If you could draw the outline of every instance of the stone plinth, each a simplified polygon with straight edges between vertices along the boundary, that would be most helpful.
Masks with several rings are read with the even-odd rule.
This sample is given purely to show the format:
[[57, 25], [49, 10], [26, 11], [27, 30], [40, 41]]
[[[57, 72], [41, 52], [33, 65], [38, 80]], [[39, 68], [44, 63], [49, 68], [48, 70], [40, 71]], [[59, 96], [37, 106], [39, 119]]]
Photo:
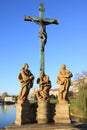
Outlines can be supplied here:
[[38, 102], [37, 115], [36, 120], [37, 118], [37, 123], [40, 124], [44, 124], [48, 123], [48, 111], [47, 107], [48, 105], [48, 101], [46, 100], [39, 100]]
[[29, 104], [28, 103], [25, 103], [21, 104], [16, 104], [16, 117], [15, 124], [17, 125], [28, 124], [30, 122], [29, 117]]
[[54, 116], [55, 123], [59, 123], [70, 124], [71, 123], [70, 116], [70, 104], [66, 103], [60, 103], [56, 105], [56, 107], [55, 118]]

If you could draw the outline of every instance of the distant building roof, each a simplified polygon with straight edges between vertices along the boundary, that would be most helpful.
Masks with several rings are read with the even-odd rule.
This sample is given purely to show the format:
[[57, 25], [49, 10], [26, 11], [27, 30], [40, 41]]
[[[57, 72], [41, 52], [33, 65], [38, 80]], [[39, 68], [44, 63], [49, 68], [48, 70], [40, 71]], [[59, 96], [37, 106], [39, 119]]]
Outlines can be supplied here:
[[58, 96], [59, 90], [59, 88], [54, 88], [56, 89], [50, 89], [49, 94], [50, 95]]

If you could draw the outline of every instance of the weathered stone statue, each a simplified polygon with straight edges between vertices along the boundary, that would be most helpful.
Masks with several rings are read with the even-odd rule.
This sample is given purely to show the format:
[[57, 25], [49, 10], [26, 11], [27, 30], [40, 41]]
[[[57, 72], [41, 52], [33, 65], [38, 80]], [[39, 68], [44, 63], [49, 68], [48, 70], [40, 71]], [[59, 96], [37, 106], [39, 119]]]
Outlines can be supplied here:
[[62, 64], [61, 67], [60, 71], [58, 72], [57, 83], [60, 84], [59, 93], [58, 97], [59, 103], [67, 103], [68, 102], [68, 98], [69, 88], [71, 84], [71, 77], [73, 76], [71, 72], [70, 71], [66, 69], [66, 65], [64, 64]]
[[40, 76], [37, 80], [38, 85], [39, 83], [40, 88], [39, 89], [36, 93], [37, 99], [40, 100], [40, 99], [47, 100], [49, 99], [49, 91], [51, 87], [51, 81], [49, 80], [49, 76], [45, 75], [43, 71], [41, 69], [40, 74]]
[[37, 78], [37, 82], [39, 85], [39, 89], [40, 90], [36, 91], [36, 96], [38, 100], [38, 102], [37, 115], [36, 119], [39, 124], [44, 124], [48, 123], [48, 110], [49, 96], [49, 91], [51, 87], [51, 80], [50, 82], [49, 77], [47, 74], [46, 76], [43, 70], [40, 70], [40, 75], [38, 79]]
[[27, 102], [27, 98], [30, 90], [31, 87], [32, 89], [34, 78], [34, 77], [30, 70], [27, 69], [29, 68], [28, 64], [24, 64], [24, 66], [21, 70], [19, 74], [18, 79], [21, 84], [22, 88], [21, 86], [21, 91], [18, 97], [18, 99], [17, 103], [21, 103], [19, 104], [26, 103]]
[[59, 103], [57, 104], [56, 105], [55, 112], [55, 116], [54, 117], [55, 123], [61, 123], [62, 125], [62, 123], [66, 124], [70, 124], [71, 123], [70, 112], [70, 106], [68, 98], [69, 88], [71, 84], [71, 77], [73, 76], [71, 72], [70, 71], [66, 69], [66, 65], [64, 63], [63, 65], [62, 63], [61, 68], [58, 73], [57, 82], [60, 86], [59, 90], [58, 99]]

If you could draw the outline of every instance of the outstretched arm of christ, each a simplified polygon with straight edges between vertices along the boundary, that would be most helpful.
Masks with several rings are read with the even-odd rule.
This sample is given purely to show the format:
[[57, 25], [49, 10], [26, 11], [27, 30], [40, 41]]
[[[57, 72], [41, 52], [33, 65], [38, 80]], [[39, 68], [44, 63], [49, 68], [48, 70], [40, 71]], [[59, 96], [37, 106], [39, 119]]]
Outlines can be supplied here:
[[42, 20], [45, 25], [54, 24], [59, 24], [59, 20], [53, 19], [45, 18]]
[[40, 20], [38, 17], [25, 16], [24, 15], [24, 20], [27, 21], [35, 22], [35, 23], [39, 24]]
[[24, 15], [24, 20], [27, 21], [36, 22], [34, 23], [40, 24], [41, 22], [45, 25], [54, 24], [59, 24], [59, 20], [54, 19], [44, 18], [41, 19], [37, 17], [25, 16]]

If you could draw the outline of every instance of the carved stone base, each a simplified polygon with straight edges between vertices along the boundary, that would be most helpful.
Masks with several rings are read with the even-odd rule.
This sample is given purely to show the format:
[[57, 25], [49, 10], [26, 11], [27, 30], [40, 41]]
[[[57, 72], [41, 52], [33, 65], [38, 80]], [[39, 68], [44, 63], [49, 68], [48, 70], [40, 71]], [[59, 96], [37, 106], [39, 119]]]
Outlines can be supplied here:
[[16, 104], [16, 117], [15, 124], [20, 125], [24, 124], [28, 124], [30, 122], [29, 117], [29, 104], [25, 103], [23, 104]]
[[48, 115], [47, 108], [48, 101], [44, 100], [39, 100], [38, 102], [37, 115], [36, 119], [37, 119], [38, 124], [44, 124], [48, 123], [48, 120], [47, 113]]
[[70, 116], [70, 104], [66, 103], [60, 104], [62, 103], [56, 105], [56, 109], [55, 118], [54, 116], [55, 123], [61, 123], [70, 124], [71, 123]]

